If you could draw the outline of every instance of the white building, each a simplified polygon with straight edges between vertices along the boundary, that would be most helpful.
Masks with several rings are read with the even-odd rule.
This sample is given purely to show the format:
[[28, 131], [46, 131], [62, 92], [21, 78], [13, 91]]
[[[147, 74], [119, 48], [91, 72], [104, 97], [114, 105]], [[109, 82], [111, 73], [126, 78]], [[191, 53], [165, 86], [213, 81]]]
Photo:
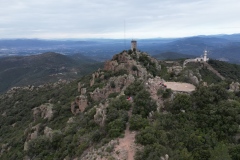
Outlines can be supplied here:
[[203, 56], [195, 58], [194, 60], [197, 62], [201, 61], [206, 62], [210, 59], [208, 58], [207, 57], [207, 50], [204, 50], [204, 52]]
[[206, 62], [210, 59], [208, 58], [207, 57], [207, 50], [204, 50], [204, 52], [203, 56], [195, 58], [196, 59], [186, 59], [183, 64], [183, 66], [184, 68], [186, 64], [190, 62]]

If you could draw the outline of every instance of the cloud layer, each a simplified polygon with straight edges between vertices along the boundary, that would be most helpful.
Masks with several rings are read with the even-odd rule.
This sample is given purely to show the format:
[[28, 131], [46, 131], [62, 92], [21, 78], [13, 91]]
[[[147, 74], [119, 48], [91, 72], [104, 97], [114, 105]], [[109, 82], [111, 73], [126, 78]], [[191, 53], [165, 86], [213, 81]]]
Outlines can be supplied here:
[[124, 38], [124, 27], [126, 38], [140, 38], [163, 37], [177, 37], [207, 34], [223, 34], [240, 33], [240, 21], [237, 19], [240, 14], [240, 0], [180, 0], [165, 0], [149, 2], [141, 0], [124, 0], [120, 1], [104, 0], [43, 0], [39, 1], [27, 0], [0, 0], [0, 38]]

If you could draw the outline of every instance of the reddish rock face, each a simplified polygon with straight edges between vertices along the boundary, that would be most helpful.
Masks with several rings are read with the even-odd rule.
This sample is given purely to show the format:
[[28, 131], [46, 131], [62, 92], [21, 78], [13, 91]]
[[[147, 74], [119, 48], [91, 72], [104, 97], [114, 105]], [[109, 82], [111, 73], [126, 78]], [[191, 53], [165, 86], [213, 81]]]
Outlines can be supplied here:
[[104, 70], [109, 71], [115, 71], [115, 67], [119, 64], [118, 63], [117, 61], [106, 61], [104, 66]]
[[80, 111], [83, 112], [87, 106], [87, 101], [88, 103], [87, 98], [87, 97], [83, 95], [80, 95], [82, 96], [78, 96], [80, 97], [76, 99], [76, 104], [77, 102]]
[[71, 103], [71, 112], [75, 115], [79, 113], [79, 112], [83, 112], [87, 106], [88, 104], [87, 97], [85, 95], [81, 95], [77, 97], [76, 97], [75, 101]]

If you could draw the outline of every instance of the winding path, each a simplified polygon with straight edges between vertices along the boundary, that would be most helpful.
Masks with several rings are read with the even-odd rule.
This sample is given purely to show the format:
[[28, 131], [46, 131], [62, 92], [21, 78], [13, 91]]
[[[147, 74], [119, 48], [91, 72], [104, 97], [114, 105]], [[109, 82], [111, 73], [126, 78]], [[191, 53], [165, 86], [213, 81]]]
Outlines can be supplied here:
[[[115, 146], [115, 152], [119, 152], [118, 157], [117, 155], [118, 160], [126, 159], [127, 160], [134, 160], [135, 150], [136, 146], [135, 148], [135, 138], [136, 132], [132, 131], [129, 130], [129, 123], [127, 123], [127, 126], [125, 132], [124, 137], [119, 139], [119, 144]], [[129, 120], [132, 114], [132, 108], [128, 113], [129, 118]]]

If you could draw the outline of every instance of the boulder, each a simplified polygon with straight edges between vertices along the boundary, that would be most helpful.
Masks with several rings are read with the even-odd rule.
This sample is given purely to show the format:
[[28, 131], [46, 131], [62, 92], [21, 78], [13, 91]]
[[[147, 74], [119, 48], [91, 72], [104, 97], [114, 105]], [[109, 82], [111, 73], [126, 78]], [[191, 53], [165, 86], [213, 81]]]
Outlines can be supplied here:
[[236, 92], [240, 91], [239, 90], [239, 86], [240, 84], [237, 82], [232, 82], [229, 86], [229, 91]]
[[96, 107], [96, 114], [94, 115], [94, 119], [95, 123], [99, 124], [100, 126], [104, 126], [106, 118], [106, 109], [108, 105], [108, 103], [105, 103], [104, 106], [101, 102], [99, 105], [94, 107], [95, 109]]
[[89, 105], [88, 104], [87, 96], [83, 95], [78, 96], [76, 97], [74, 102], [71, 103], [71, 112], [75, 115], [79, 113], [80, 112], [84, 112], [85, 108]]
[[51, 119], [53, 116], [53, 112], [52, 107], [53, 109], [53, 104], [49, 103], [44, 103], [46, 104], [43, 104], [38, 107], [36, 107], [31, 110], [33, 110], [33, 114], [34, 120], [35, 121], [39, 118], [41, 118], [51, 120]]
[[199, 83], [199, 81], [197, 77], [196, 76], [192, 76], [191, 78], [190, 76], [191, 83], [195, 85], [198, 85]]
[[77, 97], [75, 101], [76, 102], [78, 106], [80, 111], [83, 112], [87, 106], [88, 105], [87, 96], [83, 95], [81, 95]]
[[29, 141], [30, 141], [37, 138], [39, 135], [40, 126], [41, 124], [40, 123], [32, 127], [30, 125], [30, 130], [29, 127], [26, 131], [25, 129], [25, 134], [27, 134], [27, 138], [24, 144], [24, 151], [27, 151], [29, 148]]
[[44, 134], [47, 138], [52, 139], [53, 134], [53, 130], [50, 128], [46, 126], [44, 130]]
[[81, 88], [81, 95], [85, 95], [87, 90], [85, 89], [87, 88]]
[[174, 75], [179, 75], [180, 73], [183, 69], [181, 66], [171, 66], [173, 67], [168, 67], [167, 69], [168, 73], [174, 73]]

